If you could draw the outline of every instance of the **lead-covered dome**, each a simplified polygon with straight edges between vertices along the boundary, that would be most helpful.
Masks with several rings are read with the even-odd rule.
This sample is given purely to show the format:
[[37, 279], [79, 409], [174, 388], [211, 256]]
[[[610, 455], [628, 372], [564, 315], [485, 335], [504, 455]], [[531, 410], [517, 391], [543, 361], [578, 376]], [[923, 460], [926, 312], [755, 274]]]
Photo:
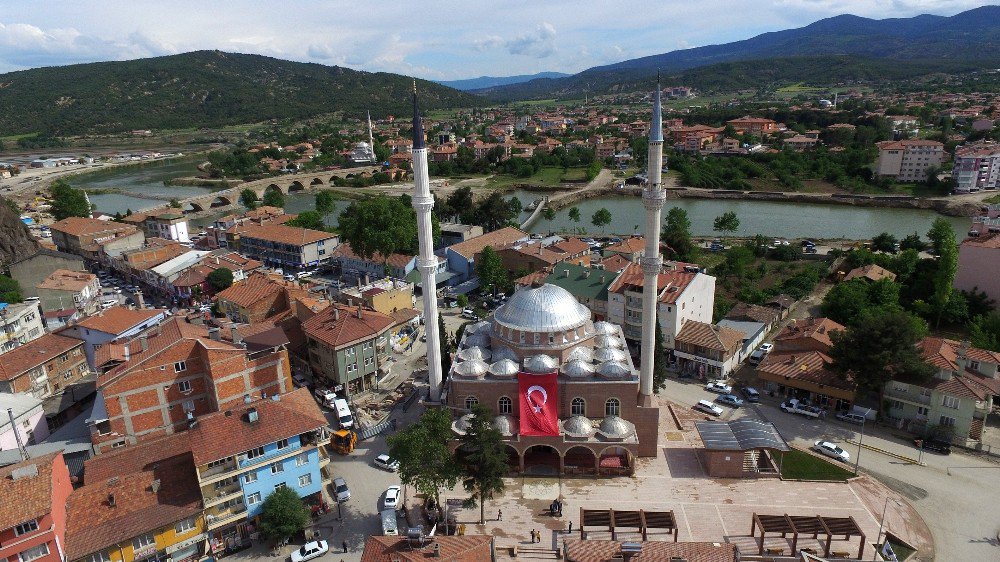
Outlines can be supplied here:
[[631, 375], [631, 371], [624, 363], [616, 361], [607, 361], [599, 365], [598, 369], [598, 373], [603, 376], [610, 378], [625, 378]]
[[532, 373], [541, 374], [554, 372], [558, 367], [559, 363], [557, 359], [551, 356], [542, 354], [529, 357], [525, 361], [525, 370]]
[[491, 352], [487, 349], [479, 347], [468, 347], [470, 348], [463, 349], [457, 352], [456, 356], [459, 360], [464, 361], [476, 360], [489, 361], [491, 357]]
[[572, 378], [585, 378], [591, 376], [595, 370], [590, 363], [578, 359], [574, 359], [563, 364], [562, 369], [563, 374]]
[[600, 348], [594, 353], [593, 360], [600, 363], [611, 361], [625, 362], [627, 355], [623, 350], [605, 347], [607, 348]]
[[454, 366], [454, 372], [461, 376], [482, 377], [489, 369], [489, 365], [481, 360], [475, 359], [473, 360], [465, 361], [458, 363]]
[[579, 360], [588, 362], [592, 361], [594, 357], [594, 353], [592, 348], [581, 345], [574, 348], [567, 356], [567, 360]]
[[492, 360], [495, 362], [500, 361], [505, 359], [517, 362], [519, 359], [516, 353], [507, 347], [501, 346], [497, 346], [492, 349]]
[[503, 359], [492, 364], [489, 369], [490, 374], [500, 377], [511, 377], [515, 375], [519, 372], [520, 368], [516, 362], [509, 359]]
[[604, 335], [600, 335], [595, 340], [595, 344], [597, 347], [604, 348], [608, 347], [620, 349], [623, 348], [623, 344], [620, 338], [614, 336]]
[[631, 435], [635, 432], [634, 425], [620, 417], [612, 415], [608, 415], [602, 420], [599, 426], [599, 431], [607, 437], [614, 438], [625, 438]]
[[601, 321], [594, 324], [595, 330], [598, 334], [605, 335], [617, 335], [618, 329], [615, 325], [605, 321]]
[[507, 328], [523, 331], [540, 333], [572, 330], [585, 324], [590, 320], [591, 312], [566, 290], [554, 285], [546, 284], [539, 287], [526, 288], [516, 292], [494, 312], [494, 321]]
[[563, 430], [565, 434], [577, 437], [590, 437], [594, 432], [594, 428], [591, 420], [581, 415], [577, 415], [566, 419], [563, 423]]
[[493, 428], [500, 432], [505, 437], [511, 437], [516, 433], [517, 423], [513, 417], [509, 415], [499, 415], [493, 418], [492, 423]]

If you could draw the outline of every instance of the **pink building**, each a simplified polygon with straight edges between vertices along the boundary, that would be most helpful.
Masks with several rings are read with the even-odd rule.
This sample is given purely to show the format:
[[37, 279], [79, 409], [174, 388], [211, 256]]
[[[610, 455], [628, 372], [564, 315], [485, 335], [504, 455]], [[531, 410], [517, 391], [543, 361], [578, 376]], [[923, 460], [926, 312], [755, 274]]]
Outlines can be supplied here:
[[66, 501], [72, 490], [70, 476], [61, 451], [0, 468], [0, 558], [0, 562], [59, 562], [66, 559], [63, 551], [65, 543]]
[[[49, 437], [49, 428], [44, 413], [42, 401], [29, 393], [0, 393], [0, 451], [18, 449], [18, 437], [21, 444], [25, 446], [41, 442]], [[11, 417], [15, 418], [12, 426]]]
[[982, 236], [969, 238], [961, 243], [959, 250], [958, 270], [954, 282], [955, 289], [970, 291], [974, 289], [985, 292], [991, 299], [1000, 302], [1000, 233], [993, 233]]

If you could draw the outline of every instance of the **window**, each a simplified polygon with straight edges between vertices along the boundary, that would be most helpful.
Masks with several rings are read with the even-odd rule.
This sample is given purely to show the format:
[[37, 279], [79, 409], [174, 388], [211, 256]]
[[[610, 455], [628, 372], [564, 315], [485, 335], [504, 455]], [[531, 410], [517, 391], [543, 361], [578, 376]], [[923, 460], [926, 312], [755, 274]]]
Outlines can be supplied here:
[[15, 527], [15, 536], [20, 536], [28, 533], [33, 532], [38, 530], [37, 520], [32, 520], [28, 521], [20, 524]]
[[186, 393], [191, 392], [192, 388], [191, 383], [189, 380], [178, 381], [178, 388], [181, 393]]
[[193, 412], [195, 409], [195, 405], [193, 400], [187, 400], [182, 403], [182, 407], [183, 411], [188, 412]]
[[298, 477], [298, 487], [304, 487], [310, 485], [312, 482], [311, 474], [305, 474]]
[[586, 407], [585, 400], [581, 397], [574, 397], [571, 402], [571, 414], [585, 416]]
[[247, 459], [253, 459], [264, 455], [264, 447], [258, 447], [247, 452]]
[[512, 414], [512, 402], [510, 398], [506, 396], [502, 396], [498, 401], [498, 409], [500, 414]]
[[133, 549], [137, 550], [155, 543], [153, 535], [148, 534], [142, 536], [136, 537], [133, 541]]
[[364, 361], [365, 367], [373, 365], [374, 359], [373, 357], [366, 357]]
[[470, 410], [475, 406], [479, 404], [478, 398], [474, 396], [470, 396], [465, 399], [465, 409]]
[[288, 439], [282, 439], [277, 442], [277, 449], [281, 450], [282, 449], [287, 448], [289, 445]]
[[540, 344], [541, 340], [540, 339], [541, 334], [537, 332], [533, 334], [533, 343], [536, 345]]
[[21, 562], [29, 562], [48, 555], [49, 550], [46, 542], [39, 545], [25, 550], [18, 555]]
[[296, 467], [306, 465], [309, 461], [309, 457], [308, 453], [303, 453], [295, 457], [295, 463]]
[[896, 400], [891, 400], [890, 403], [892, 409], [895, 409], [900, 410], [904, 408], [904, 406], [903, 402]]
[[611, 398], [606, 401], [605, 416], [620, 416], [620, 401], [615, 398]]
[[226, 459], [221, 459], [219, 460], [213, 461], [209, 463], [208, 464], [208, 468], [210, 469], [223, 466], [226, 464]]
[[195, 528], [195, 523], [193, 518], [189, 518], [175, 524], [175, 532], [179, 534], [181, 533], [185, 533]]
[[942, 396], [942, 406], [954, 409], [959, 409], [961, 401], [957, 398], [952, 396]]
[[87, 562], [112, 562], [109, 554], [105, 552], [100, 552], [91, 555], [87, 558]]
[[929, 412], [929, 409], [925, 407], [917, 407], [917, 414], [921, 416], [927, 416]]
[[550, 332], [548, 335], [548, 342], [550, 345], [555, 343], [554, 340], [554, 333]]
[[261, 502], [261, 492], [256, 492], [249, 495], [246, 502], [247, 505], [254, 505]]
[[941, 416], [939, 421], [939, 425], [946, 427], [954, 427], [955, 425], [956, 419], [952, 417], [946, 416]]
[[977, 361], [971, 361], [970, 364], [970, 368], [976, 371], [978, 371], [980, 367], [980, 363]]
[[174, 363], [174, 368], [175, 372], [181, 372], [186, 371], [186, 362], [184, 361], [179, 361]]
[[346, 372], [349, 374], [355, 372], [357, 369], [357, 363], [347, 364]]
[[270, 466], [270, 470], [271, 474], [275, 474], [282, 473], [284, 470], [283, 463], [279, 462], [271, 465]]
[[248, 484], [256, 482], [258, 480], [258, 476], [256, 472], [250, 472], [243, 475], [244, 484]]
[[274, 490], [276, 491], [281, 489], [286, 488], [286, 483], [282, 482], [280, 483], [279, 483], [274, 486]]

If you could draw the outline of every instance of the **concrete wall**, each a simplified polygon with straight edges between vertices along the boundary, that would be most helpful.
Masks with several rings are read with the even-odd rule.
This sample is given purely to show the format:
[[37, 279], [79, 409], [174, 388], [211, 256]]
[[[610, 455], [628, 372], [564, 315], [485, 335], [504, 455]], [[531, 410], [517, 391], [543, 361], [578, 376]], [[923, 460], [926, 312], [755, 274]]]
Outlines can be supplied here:
[[71, 271], [85, 271], [84, 260], [79, 257], [67, 255], [66, 257], [43, 254], [37, 254], [10, 266], [10, 275], [19, 283], [23, 296], [38, 296], [36, 285], [42, 282], [54, 271], [58, 269], [63, 269]]
[[959, 249], [958, 270], [955, 277], [954, 284], [954, 289], [969, 291], [976, 289], [985, 293], [995, 301], [1000, 302], [1000, 249], [989, 248], [967, 244], [962, 244]]

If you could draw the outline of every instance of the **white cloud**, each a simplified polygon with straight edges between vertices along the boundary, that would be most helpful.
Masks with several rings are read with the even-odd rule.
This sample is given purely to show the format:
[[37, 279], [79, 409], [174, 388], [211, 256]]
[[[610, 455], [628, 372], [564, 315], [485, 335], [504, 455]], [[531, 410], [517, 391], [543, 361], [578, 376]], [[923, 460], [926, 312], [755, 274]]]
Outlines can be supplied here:
[[547, 58], [556, 52], [555, 41], [557, 33], [555, 27], [550, 23], [544, 22], [531, 31], [506, 39], [497, 35], [489, 35], [475, 39], [472, 43], [473, 48], [478, 51], [484, 51], [501, 48], [510, 54], [526, 56], [536, 58]]

